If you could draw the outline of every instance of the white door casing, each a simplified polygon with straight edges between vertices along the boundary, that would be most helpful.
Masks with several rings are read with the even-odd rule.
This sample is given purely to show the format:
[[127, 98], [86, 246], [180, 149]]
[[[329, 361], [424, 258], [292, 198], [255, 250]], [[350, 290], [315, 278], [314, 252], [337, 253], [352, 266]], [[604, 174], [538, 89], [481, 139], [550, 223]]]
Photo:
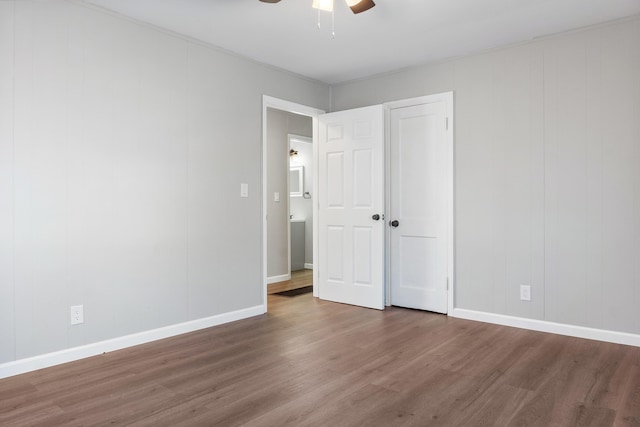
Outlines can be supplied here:
[[389, 117], [389, 168], [390, 211], [388, 220], [390, 241], [389, 253], [391, 305], [427, 310], [447, 314], [449, 302], [448, 293], [449, 219], [448, 186], [449, 164], [446, 133], [448, 132], [447, 103], [443, 99], [433, 102], [390, 109]]
[[384, 107], [380, 105], [332, 113], [319, 116], [318, 173], [318, 245], [319, 297], [323, 299], [378, 309], [384, 309], [384, 179]]
[[[265, 95], [263, 95], [262, 110], [262, 219], [263, 223], [262, 244], [262, 250], [263, 306], [265, 313], [267, 310], [267, 288], [268, 284], [267, 275], [267, 205], [268, 201], [267, 186], [267, 131], [268, 127], [267, 118], [267, 110], [271, 108], [310, 117], [312, 119], [313, 133], [313, 146], [314, 166], [316, 163], [317, 155], [318, 125], [318, 116], [325, 113], [323, 110], [318, 109], [289, 101]], [[318, 240], [317, 235], [317, 210], [314, 206], [313, 213], [313, 264], [317, 265], [317, 244]], [[318, 271], [314, 268], [313, 275], [313, 295], [318, 297], [318, 281], [317, 277]], [[317, 168], [314, 167], [313, 176], [313, 185], [312, 194], [317, 194]]]

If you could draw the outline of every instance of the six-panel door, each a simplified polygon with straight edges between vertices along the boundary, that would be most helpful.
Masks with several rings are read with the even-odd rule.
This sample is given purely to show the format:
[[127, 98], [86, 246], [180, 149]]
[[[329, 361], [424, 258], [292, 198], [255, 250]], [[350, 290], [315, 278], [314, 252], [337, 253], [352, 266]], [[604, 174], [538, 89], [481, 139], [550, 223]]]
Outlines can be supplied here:
[[382, 105], [321, 115], [319, 119], [319, 180], [318, 184], [319, 224], [319, 296], [323, 299], [378, 309], [384, 309], [384, 221], [382, 217], [384, 209], [384, 111]]

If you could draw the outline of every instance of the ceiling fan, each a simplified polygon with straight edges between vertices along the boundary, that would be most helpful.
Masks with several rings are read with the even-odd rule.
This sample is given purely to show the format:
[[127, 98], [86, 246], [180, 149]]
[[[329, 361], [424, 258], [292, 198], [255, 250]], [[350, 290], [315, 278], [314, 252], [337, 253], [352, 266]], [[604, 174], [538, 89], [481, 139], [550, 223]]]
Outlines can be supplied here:
[[[375, 6], [374, 0], [345, 0], [347, 4], [355, 15], [370, 9]], [[312, 7], [320, 10], [333, 11], [333, 0], [313, 0]], [[281, 0], [260, 0], [261, 2], [270, 3], [277, 3]]]

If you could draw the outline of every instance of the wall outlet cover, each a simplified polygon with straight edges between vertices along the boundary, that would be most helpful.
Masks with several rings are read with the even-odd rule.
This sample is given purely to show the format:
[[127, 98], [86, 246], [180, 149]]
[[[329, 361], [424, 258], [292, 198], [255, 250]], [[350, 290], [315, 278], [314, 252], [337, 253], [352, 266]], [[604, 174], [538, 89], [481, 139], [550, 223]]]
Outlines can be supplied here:
[[520, 299], [524, 301], [531, 301], [531, 287], [526, 285], [521, 285], [520, 288]]
[[83, 305], [78, 305], [76, 306], [71, 306], [70, 309], [70, 317], [71, 325], [75, 325], [84, 323], [83, 312]]

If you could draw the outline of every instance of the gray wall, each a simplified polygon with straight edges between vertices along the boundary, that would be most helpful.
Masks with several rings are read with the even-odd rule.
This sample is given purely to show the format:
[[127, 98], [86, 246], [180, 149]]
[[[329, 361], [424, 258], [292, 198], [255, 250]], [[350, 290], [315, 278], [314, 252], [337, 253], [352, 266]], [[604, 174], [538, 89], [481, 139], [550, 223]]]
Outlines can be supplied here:
[[[0, 363], [263, 304], [261, 265], [261, 180], [262, 94], [270, 95], [327, 110], [329, 92], [326, 85], [271, 68], [71, 2], [51, 1], [0, 1]], [[69, 306], [84, 303], [85, 324], [69, 326]], [[249, 183], [249, 198], [239, 198], [240, 183]]]
[[[267, 111], [267, 248], [267, 278], [289, 274], [288, 265], [288, 237], [289, 217], [287, 183], [289, 172], [289, 149], [288, 134], [312, 137], [312, 118], [270, 108]], [[274, 202], [274, 192], [280, 192], [280, 203]]]
[[13, 174], [12, 156], [13, 114], [13, 12], [13, 3], [0, 2], [0, 363], [6, 361], [14, 359], [15, 349], [14, 322], [13, 251]]
[[[640, 19], [634, 19], [580, 32], [561, 35], [502, 50], [339, 85], [332, 88], [333, 111], [447, 91], [455, 91], [455, 137], [456, 307], [625, 332], [640, 333], [640, 116]], [[519, 301], [519, 285], [532, 285], [532, 302]]]
[[[0, 363], [262, 304], [261, 249], [261, 96], [265, 94], [324, 109], [329, 107], [329, 90], [325, 85], [268, 67], [68, 1], [0, 1]], [[636, 19], [582, 32], [550, 38], [511, 48], [332, 87], [333, 111], [452, 90], [456, 98], [456, 214], [457, 307], [615, 330], [640, 333], [640, 168], [640, 20]], [[69, 305], [85, 304], [85, 324], [69, 327]], [[518, 286], [532, 285], [532, 303], [518, 301]], [[248, 182], [250, 198], [239, 198], [239, 184]]]

